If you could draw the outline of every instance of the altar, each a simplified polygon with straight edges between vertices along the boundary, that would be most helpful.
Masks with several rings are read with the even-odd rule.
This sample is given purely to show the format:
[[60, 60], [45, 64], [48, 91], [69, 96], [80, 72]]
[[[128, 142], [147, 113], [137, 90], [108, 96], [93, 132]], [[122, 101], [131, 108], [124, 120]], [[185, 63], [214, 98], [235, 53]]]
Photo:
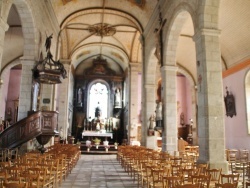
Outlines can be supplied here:
[[90, 136], [91, 137], [105, 137], [105, 140], [107, 140], [107, 137], [111, 137], [109, 138], [113, 139], [113, 133], [101, 132], [97, 131], [99, 132], [91, 131], [83, 131], [82, 134], [82, 138], [86, 136], [88, 137], [88, 140], [91, 140]]

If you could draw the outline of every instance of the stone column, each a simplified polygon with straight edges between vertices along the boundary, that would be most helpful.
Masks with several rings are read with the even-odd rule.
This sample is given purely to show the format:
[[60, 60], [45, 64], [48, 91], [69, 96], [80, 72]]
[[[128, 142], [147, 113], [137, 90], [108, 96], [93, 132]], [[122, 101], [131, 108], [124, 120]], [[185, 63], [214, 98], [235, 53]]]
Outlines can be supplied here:
[[173, 152], [178, 150], [178, 138], [177, 119], [177, 115], [176, 84], [176, 78], [177, 66], [165, 65], [161, 68], [162, 80], [162, 84], [163, 90], [162, 94], [163, 114], [163, 124], [164, 128], [162, 136], [162, 150], [164, 151], [168, 151], [172, 154]]
[[4, 79], [2, 75], [2, 64], [3, 48], [4, 44], [5, 32], [8, 30], [9, 26], [6, 22], [5, 23], [1, 17], [0, 19], [0, 96], [1, 102], [0, 100], [0, 105], [2, 109], [0, 113], [0, 117], [4, 117], [5, 102], [4, 97], [3, 90], [4, 92], [3, 88], [3, 85]]
[[197, 92], [198, 100], [198, 140], [200, 151], [200, 156], [199, 161], [203, 162], [207, 162], [210, 164], [210, 168], [222, 168], [226, 172], [228, 166], [226, 162], [225, 155], [225, 138], [224, 131], [225, 131], [223, 107], [223, 89], [221, 60], [220, 43], [219, 41], [220, 37], [220, 31], [215, 29], [203, 29], [195, 34], [194, 39], [196, 43], [198, 84]]
[[143, 107], [145, 117], [144, 117], [142, 125], [142, 137], [143, 141], [142, 144], [148, 148], [155, 149], [156, 149], [157, 145], [157, 142], [155, 136], [148, 136], [149, 120], [150, 116], [153, 114], [155, 114], [155, 101], [156, 89], [156, 85], [154, 84], [145, 84], [144, 87], [144, 93], [143, 102], [145, 103]]
[[22, 70], [21, 76], [20, 91], [19, 101], [18, 110], [18, 114], [17, 121], [18, 121], [26, 117], [27, 117], [27, 112], [31, 110], [32, 100], [32, 69], [33, 69], [35, 64], [35, 60], [34, 59], [30, 59], [23, 57], [21, 58]]
[[0, 65], [0, 69], [1, 71], [2, 63], [3, 48], [4, 44], [5, 32], [8, 30], [9, 26], [1, 17], [0, 20], [0, 59], [1, 61]]
[[60, 60], [63, 64], [65, 69], [67, 72], [67, 78], [63, 79], [62, 83], [58, 85], [59, 89], [58, 87], [59, 96], [58, 94], [59, 100], [58, 98], [59, 104], [57, 104], [58, 108], [59, 115], [58, 120], [58, 129], [59, 133], [61, 128], [62, 128], [62, 131], [61, 131], [63, 135], [61, 136], [65, 139], [67, 139], [69, 123], [68, 122], [68, 114], [69, 102], [68, 98], [69, 86], [69, 75], [68, 75], [70, 72], [70, 60]]
[[129, 142], [131, 137], [136, 139], [137, 131], [137, 125], [139, 120], [138, 117], [138, 87], [140, 87], [138, 81], [138, 73], [140, 72], [138, 63], [132, 63], [131, 61], [130, 66], [130, 100], [129, 98], [130, 107], [129, 111], [130, 117], [130, 123], [128, 137], [129, 135]]

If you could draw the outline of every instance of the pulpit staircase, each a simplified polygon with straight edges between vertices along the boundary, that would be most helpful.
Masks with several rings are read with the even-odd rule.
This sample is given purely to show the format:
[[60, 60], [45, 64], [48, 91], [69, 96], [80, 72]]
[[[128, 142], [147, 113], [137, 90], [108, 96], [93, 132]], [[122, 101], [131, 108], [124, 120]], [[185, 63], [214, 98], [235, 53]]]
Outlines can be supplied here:
[[19, 147], [23, 144], [34, 138], [36, 138], [38, 142], [42, 145], [41, 152], [44, 152], [44, 148], [43, 146], [49, 141], [51, 137], [55, 135], [55, 130], [57, 125], [58, 119], [58, 112], [54, 111], [38, 111], [33, 113], [27, 117], [19, 121], [5, 129], [0, 135], [0, 150], [7, 149], [13, 149]]

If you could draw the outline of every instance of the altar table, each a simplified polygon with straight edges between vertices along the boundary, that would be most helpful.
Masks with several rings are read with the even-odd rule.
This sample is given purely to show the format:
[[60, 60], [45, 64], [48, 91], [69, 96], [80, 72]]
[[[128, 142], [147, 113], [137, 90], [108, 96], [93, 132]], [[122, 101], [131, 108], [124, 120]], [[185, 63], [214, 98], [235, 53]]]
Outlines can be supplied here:
[[109, 138], [113, 139], [113, 133], [105, 133], [97, 132], [89, 131], [86, 131], [82, 132], [82, 137], [86, 136], [91, 137], [105, 137], [105, 140], [107, 140], [107, 137], [111, 137]]

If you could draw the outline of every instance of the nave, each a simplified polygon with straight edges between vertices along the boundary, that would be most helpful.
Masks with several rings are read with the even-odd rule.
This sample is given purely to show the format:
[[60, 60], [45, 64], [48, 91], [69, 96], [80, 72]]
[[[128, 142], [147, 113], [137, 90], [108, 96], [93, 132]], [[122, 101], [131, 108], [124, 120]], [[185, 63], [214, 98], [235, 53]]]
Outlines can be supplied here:
[[82, 155], [75, 167], [62, 184], [59, 188], [79, 188], [105, 188], [103, 187], [110, 188], [133, 188], [137, 187], [137, 182], [132, 179], [130, 175], [122, 168], [120, 163], [116, 160], [116, 155], [112, 154], [113, 155]]

